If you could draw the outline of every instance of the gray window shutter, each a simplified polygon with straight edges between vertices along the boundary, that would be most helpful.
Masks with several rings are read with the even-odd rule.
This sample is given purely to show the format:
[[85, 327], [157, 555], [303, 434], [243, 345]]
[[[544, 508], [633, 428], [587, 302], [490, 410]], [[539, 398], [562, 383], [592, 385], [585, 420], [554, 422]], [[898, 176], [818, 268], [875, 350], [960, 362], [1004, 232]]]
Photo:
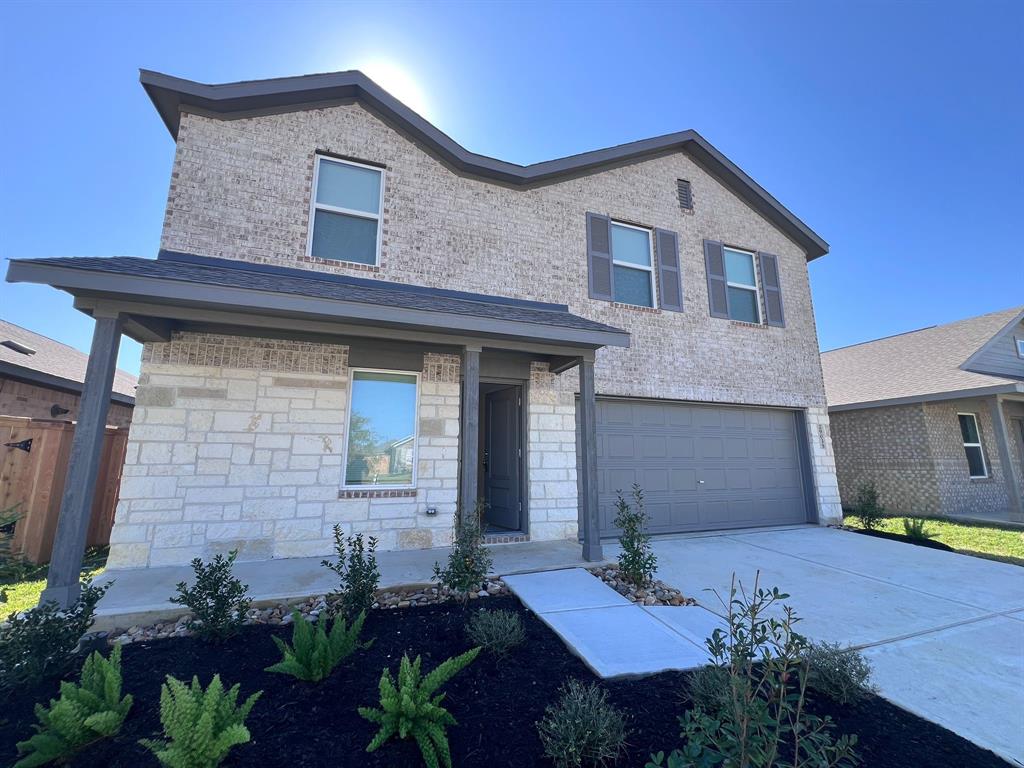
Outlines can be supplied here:
[[655, 237], [658, 259], [658, 277], [660, 288], [660, 305], [663, 310], [678, 311], [683, 311], [681, 283], [681, 274], [678, 249], [678, 234], [672, 231], [660, 229], [655, 229]]
[[586, 216], [587, 232], [587, 248], [589, 275], [589, 294], [591, 298], [609, 301], [613, 301], [613, 279], [610, 219], [606, 216], [588, 212]]
[[760, 267], [762, 292], [767, 324], [773, 326], [784, 327], [784, 316], [778, 267], [778, 257], [769, 253], [758, 252], [758, 259]]
[[712, 317], [723, 318], [729, 318], [728, 295], [724, 261], [723, 246], [721, 242], [708, 240], [704, 240], [704, 245], [710, 313]]

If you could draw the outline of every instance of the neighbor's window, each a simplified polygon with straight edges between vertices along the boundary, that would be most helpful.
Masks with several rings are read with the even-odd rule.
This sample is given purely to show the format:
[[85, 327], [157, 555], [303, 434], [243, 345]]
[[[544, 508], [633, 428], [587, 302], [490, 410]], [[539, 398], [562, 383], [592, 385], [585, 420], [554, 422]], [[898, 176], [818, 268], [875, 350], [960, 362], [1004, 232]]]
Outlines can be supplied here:
[[311, 214], [311, 233], [309, 241], [309, 255], [313, 257], [371, 265], [378, 265], [383, 179], [381, 169], [346, 161], [339, 160], [317, 155], [314, 176], [314, 190]]
[[371, 487], [410, 488], [414, 485], [416, 458], [417, 394], [418, 374], [365, 370], [353, 370], [351, 400], [348, 422], [344, 481], [345, 487]]
[[612, 221], [611, 228], [613, 267], [614, 301], [621, 303], [654, 308], [654, 276], [652, 262], [651, 234], [649, 230]]
[[1024, 358], [1024, 338], [1016, 338], [1015, 340], [1017, 353], [1019, 358]]
[[976, 415], [968, 413], [962, 413], [958, 415], [960, 429], [969, 469], [969, 477], [974, 478], [987, 478], [987, 471], [980, 439], [980, 435]]
[[760, 323], [760, 314], [754, 254], [726, 247], [723, 250], [728, 297], [729, 314], [731, 319], [751, 323]]

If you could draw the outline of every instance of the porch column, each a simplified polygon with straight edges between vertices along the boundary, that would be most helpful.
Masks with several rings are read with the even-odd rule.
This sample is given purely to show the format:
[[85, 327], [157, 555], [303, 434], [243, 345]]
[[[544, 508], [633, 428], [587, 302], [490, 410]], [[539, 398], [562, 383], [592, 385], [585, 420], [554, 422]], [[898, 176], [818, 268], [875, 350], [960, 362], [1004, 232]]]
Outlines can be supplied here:
[[992, 425], [1009, 502], [1009, 520], [1017, 522], [1024, 522], [1024, 509], [1022, 505], [1021, 490], [1016, 478], [1016, 474], [1009, 445], [1010, 435], [1002, 405], [1002, 399], [998, 396], [994, 396], [989, 400]]
[[579, 476], [578, 486], [580, 493], [578, 500], [580, 521], [582, 526], [583, 552], [584, 559], [591, 562], [603, 560], [599, 529], [597, 473], [596, 417], [596, 404], [594, 362], [592, 358], [579, 358], [580, 392], [580, 465], [577, 469]]
[[65, 609], [75, 602], [79, 594], [79, 578], [95, 491], [122, 327], [122, 319], [116, 314], [96, 316], [94, 331], [85, 379], [80, 399], [78, 420], [73, 436], [59, 517], [53, 545], [46, 587], [39, 601], [53, 600]]
[[462, 376], [461, 417], [459, 441], [459, 450], [461, 473], [459, 496], [459, 521], [464, 515], [473, 514], [478, 499], [479, 411], [480, 361], [481, 347], [467, 347], [463, 349], [462, 362]]

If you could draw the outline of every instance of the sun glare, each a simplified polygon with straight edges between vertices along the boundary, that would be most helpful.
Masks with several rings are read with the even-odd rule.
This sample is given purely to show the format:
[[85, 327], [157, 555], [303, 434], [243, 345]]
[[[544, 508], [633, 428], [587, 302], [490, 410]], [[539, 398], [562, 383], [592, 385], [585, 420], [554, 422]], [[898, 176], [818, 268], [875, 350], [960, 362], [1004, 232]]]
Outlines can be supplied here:
[[430, 118], [430, 105], [423, 88], [407, 70], [394, 62], [385, 60], [373, 60], [362, 64], [358, 68], [379, 85], [404, 104], [422, 116]]

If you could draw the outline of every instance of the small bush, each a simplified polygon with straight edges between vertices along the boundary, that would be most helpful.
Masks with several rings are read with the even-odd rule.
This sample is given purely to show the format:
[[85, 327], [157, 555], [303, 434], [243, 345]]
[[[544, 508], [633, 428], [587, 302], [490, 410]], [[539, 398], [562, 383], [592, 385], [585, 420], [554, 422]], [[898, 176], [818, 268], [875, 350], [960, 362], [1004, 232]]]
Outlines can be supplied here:
[[227, 557], [217, 554], [210, 563], [206, 564], [199, 558], [192, 559], [191, 566], [195, 574], [195, 584], [190, 589], [184, 580], [176, 585], [178, 596], [170, 598], [170, 602], [186, 606], [193, 614], [187, 626], [206, 640], [216, 642], [224, 641], [234, 635], [242, 625], [251, 602], [247, 595], [248, 585], [243, 585], [231, 572], [237, 556], [237, 550], [232, 550]]
[[321, 614], [314, 629], [312, 624], [304, 619], [301, 613], [296, 610], [293, 614], [293, 637], [291, 646], [276, 636], [272, 638], [283, 655], [283, 660], [265, 669], [265, 671], [292, 675], [298, 679], [310, 682], [319, 682], [328, 676], [340, 663], [358, 650], [368, 648], [373, 640], [363, 643], [358, 642], [366, 616], [365, 611], [359, 614], [350, 626], [346, 626], [345, 617], [340, 615], [335, 617], [329, 633], [325, 628], [330, 619], [325, 612]]
[[87, 658], [82, 669], [79, 685], [65, 681], [61, 683], [59, 700], [51, 700], [48, 708], [36, 704], [35, 711], [39, 724], [35, 726], [37, 733], [27, 740], [17, 743], [19, 754], [27, 754], [15, 764], [15, 768], [31, 768], [69, 757], [91, 743], [115, 735], [120, 729], [133, 703], [132, 695], [125, 695], [122, 699], [121, 646], [116, 646], [108, 660], [96, 651]]
[[838, 644], [823, 642], [811, 644], [805, 654], [808, 668], [809, 684], [812, 688], [839, 703], [845, 705], [864, 699], [875, 690], [870, 681], [872, 670], [871, 665], [859, 651], [845, 650]]
[[860, 519], [863, 526], [866, 530], [873, 530], [877, 528], [885, 515], [885, 509], [880, 503], [877, 489], [873, 480], [860, 485], [858, 489], [854, 504], [854, 512]]
[[481, 508], [479, 504], [474, 514], [462, 516], [461, 520], [457, 522], [453, 544], [446, 567], [442, 569], [437, 562], [434, 567], [434, 577], [464, 604], [470, 593], [479, 591], [492, 565], [491, 555], [484, 545], [481, 521]]
[[695, 705], [709, 712], [716, 712], [729, 703], [729, 689], [730, 683], [728, 671], [720, 666], [708, 665], [696, 669], [691, 672], [686, 684], [686, 693], [689, 700]]
[[613, 523], [622, 530], [619, 539], [621, 550], [618, 559], [619, 574], [634, 585], [640, 587], [647, 586], [652, 581], [657, 568], [657, 560], [650, 543], [650, 536], [645, 532], [648, 521], [648, 517], [644, 508], [643, 492], [638, 484], [634, 484], [632, 490], [633, 505], [629, 504], [618, 490], [616, 503], [617, 513]]
[[334, 599], [328, 603], [336, 605], [341, 614], [351, 621], [361, 613], [371, 609], [375, 600], [375, 593], [379, 584], [380, 574], [375, 557], [377, 542], [376, 538], [370, 536], [365, 543], [361, 533], [345, 537], [340, 526], [335, 524], [333, 531], [337, 563], [326, 559], [321, 562], [323, 566], [335, 572], [340, 577], [340, 586], [330, 594]]
[[240, 688], [238, 684], [225, 691], [218, 674], [214, 676], [208, 688], [204, 691], [197, 678], [193, 677], [190, 687], [168, 674], [165, 684], [161, 686], [160, 717], [166, 741], [142, 739], [141, 744], [152, 751], [161, 764], [173, 768], [216, 768], [232, 747], [250, 741], [250, 733], [243, 723], [262, 692], [253, 693], [240, 707], [236, 704]]
[[411, 737], [416, 740], [427, 768], [453, 768], [446, 731], [447, 727], [457, 724], [456, 720], [441, 704], [445, 694], [435, 694], [440, 687], [472, 662], [480, 651], [479, 647], [445, 661], [424, 677], [421, 673], [421, 656], [411, 663], [405, 654], [400, 663], [397, 685], [388, 669], [384, 670], [379, 684], [380, 708], [359, 707], [358, 712], [364, 718], [380, 726], [378, 731], [365, 750], [372, 753], [394, 736], [404, 739]]
[[515, 612], [503, 610], [482, 610], [475, 613], [467, 622], [466, 633], [471, 642], [498, 656], [504, 656], [514, 647], [524, 642], [525, 634], [520, 616]]
[[594, 684], [586, 684], [572, 678], [560, 690], [560, 699], [556, 704], [548, 706], [544, 717], [537, 725], [546, 756], [559, 768], [583, 768], [613, 764], [624, 748], [626, 736], [626, 725], [624, 717], [608, 700], [607, 692]]
[[909, 538], [916, 541], [926, 541], [931, 539], [935, 534], [927, 528], [926, 520], [918, 518], [907, 518], [903, 520], [904, 534]]
[[93, 622], [96, 605], [106, 592], [112, 582], [99, 586], [93, 586], [89, 578], [82, 582], [79, 598], [68, 610], [62, 611], [56, 602], [48, 601], [20, 614], [11, 614], [6, 625], [0, 628], [0, 690], [34, 684], [42, 680], [64, 674], [71, 665], [80, 640]]

